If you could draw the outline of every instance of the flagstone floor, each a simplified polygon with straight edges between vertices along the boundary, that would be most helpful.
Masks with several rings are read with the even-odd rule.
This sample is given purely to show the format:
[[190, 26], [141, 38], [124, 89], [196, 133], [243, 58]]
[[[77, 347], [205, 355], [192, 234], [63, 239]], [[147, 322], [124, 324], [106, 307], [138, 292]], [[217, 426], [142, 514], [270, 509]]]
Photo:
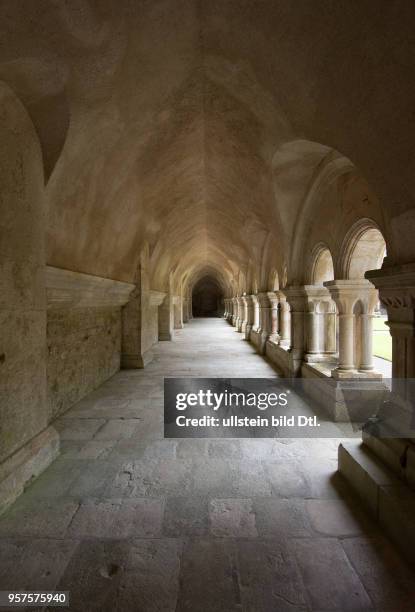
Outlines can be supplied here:
[[61, 455], [0, 520], [0, 589], [69, 590], [71, 611], [101, 611], [254, 612], [375, 610], [385, 612], [415, 610], [415, 582], [413, 573], [354, 500], [352, 493], [336, 472], [338, 439], [163, 439], [163, 376], [268, 377], [277, 374], [230, 325], [220, 319], [196, 319], [177, 332], [174, 341], [160, 343], [155, 349], [155, 359], [145, 370], [121, 371], [55, 422], [62, 439]]

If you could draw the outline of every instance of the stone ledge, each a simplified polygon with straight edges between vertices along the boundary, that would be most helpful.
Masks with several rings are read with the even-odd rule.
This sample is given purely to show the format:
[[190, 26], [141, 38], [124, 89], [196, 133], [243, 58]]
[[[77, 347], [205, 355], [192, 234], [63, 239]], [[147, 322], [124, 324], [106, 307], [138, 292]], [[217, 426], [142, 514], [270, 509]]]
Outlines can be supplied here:
[[278, 344], [271, 340], [267, 340], [265, 347], [265, 353], [272, 363], [278, 367], [281, 371], [284, 377], [290, 377], [292, 373], [291, 368], [291, 355], [288, 349]]
[[362, 443], [356, 444], [350, 443], [339, 445], [339, 471], [346, 479], [375, 520], [400, 549], [410, 562], [414, 564], [415, 532], [415, 493], [402, 483], [392, 471], [386, 466], [369, 450]]
[[59, 435], [53, 427], [49, 426], [3, 462], [0, 466], [0, 514], [6, 510], [17, 498], [24, 490], [28, 483], [42, 473], [59, 454], [59, 448], [60, 440]]
[[48, 309], [61, 308], [116, 307], [120, 307], [126, 304], [129, 300], [131, 292], [135, 289], [135, 285], [102, 277], [99, 277], [57, 268], [46, 265], [46, 283], [47, 305]]

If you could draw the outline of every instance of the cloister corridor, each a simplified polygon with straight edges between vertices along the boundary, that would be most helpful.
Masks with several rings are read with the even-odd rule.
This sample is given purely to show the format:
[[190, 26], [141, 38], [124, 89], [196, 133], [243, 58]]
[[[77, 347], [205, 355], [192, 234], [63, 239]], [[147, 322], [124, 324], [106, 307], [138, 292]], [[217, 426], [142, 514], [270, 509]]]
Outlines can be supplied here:
[[156, 345], [154, 359], [145, 370], [120, 371], [54, 422], [61, 436], [61, 454], [0, 519], [0, 582], [10, 589], [65, 590], [71, 591], [71, 610], [147, 611], [282, 611], [375, 610], [386, 612], [413, 610], [414, 575], [366, 513], [361, 510], [340, 475], [336, 475], [338, 439], [163, 439], [163, 376], [259, 377], [276, 376], [274, 368], [222, 318], [194, 319], [176, 332], [173, 341]]

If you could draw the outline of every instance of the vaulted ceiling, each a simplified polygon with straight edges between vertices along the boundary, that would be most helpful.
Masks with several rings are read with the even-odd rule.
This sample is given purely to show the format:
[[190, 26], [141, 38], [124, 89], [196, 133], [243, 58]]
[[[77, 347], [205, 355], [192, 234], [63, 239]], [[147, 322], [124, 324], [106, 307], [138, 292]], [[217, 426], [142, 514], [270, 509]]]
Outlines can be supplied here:
[[301, 208], [319, 168], [331, 159], [350, 159], [376, 192], [384, 215], [389, 254], [399, 261], [414, 259], [412, 232], [401, 232], [402, 221], [413, 220], [415, 205], [414, 110], [415, 38], [413, 32], [415, 6], [412, 1], [363, 0], [359, 2], [311, 0], [117, 0], [2, 0], [0, 7], [0, 79], [6, 82], [23, 102], [35, 126], [43, 152], [48, 218], [48, 263], [55, 266], [127, 281], [133, 280], [142, 245], [149, 244], [153, 288], [163, 289], [171, 273], [178, 282], [216, 270], [219, 281], [256, 276], [258, 283], [271, 265], [281, 270], [289, 264], [289, 255]]

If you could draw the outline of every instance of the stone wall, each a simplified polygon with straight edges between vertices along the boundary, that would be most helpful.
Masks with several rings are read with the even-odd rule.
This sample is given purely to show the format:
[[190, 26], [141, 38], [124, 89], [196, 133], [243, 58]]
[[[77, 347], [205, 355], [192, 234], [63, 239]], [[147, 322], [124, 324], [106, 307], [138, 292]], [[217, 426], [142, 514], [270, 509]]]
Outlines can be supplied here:
[[51, 417], [57, 417], [119, 370], [120, 364], [121, 334], [121, 308], [78, 308], [76, 309], [56, 309], [49, 311], [47, 323], [47, 378]]
[[57, 454], [59, 447], [58, 433], [51, 427], [47, 428], [49, 414], [46, 395], [46, 350], [45, 247], [45, 203], [41, 152], [34, 128], [22, 105], [9, 88], [0, 82], [0, 323], [1, 327], [0, 344], [0, 513], [9, 506], [23, 490], [27, 482], [42, 472]]
[[121, 308], [127, 303], [135, 285], [48, 266], [46, 270], [46, 280], [48, 311], [47, 322], [47, 381], [50, 410], [50, 415], [52, 419], [61, 414], [115, 373], [120, 367], [121, 341]]
[[47, 426], [45, 351], [46, 304], [43, 272], [45, 255], [44, 236], [45, 211], [41, 154], [34, 129], [23, 107], [8, 87], [0, 83], [0, 316], [1, 329], [0, 348], [0, 463], [22, 446]]

